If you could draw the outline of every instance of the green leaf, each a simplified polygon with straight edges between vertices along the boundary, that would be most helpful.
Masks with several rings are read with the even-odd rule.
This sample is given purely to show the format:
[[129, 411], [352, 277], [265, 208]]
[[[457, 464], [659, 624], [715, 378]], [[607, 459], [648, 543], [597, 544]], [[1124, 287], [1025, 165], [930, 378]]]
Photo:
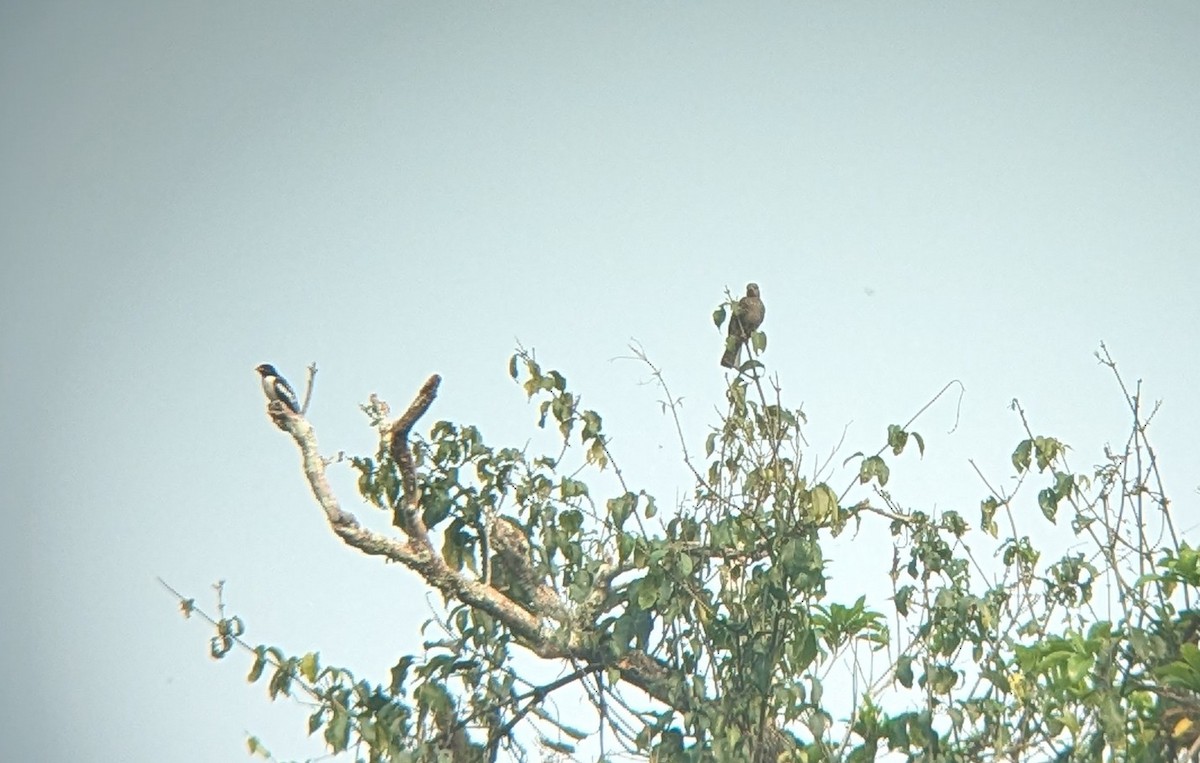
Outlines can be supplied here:
[[351, 718], [345, 707], [339, 703], [331, 705], [333, 709], [332, 716], [325, 728], [324, 739], [335, 754], [345, 751], [349, 745]]
[[964, 713], [958, 708], [952, 706], [946, 707], [946, 712], [952, 722], [954, 729], [961, 729], [965, 718]]
[[912, 664], [914, 659], [910, 656], [905, 655], [898, 658], [895, 671], [896, 679], [906, 688], [912, 688], [914, 675]]
[[594, 411], [589, 410], [582, 413], [583, 427], [581, 433], [581, 441], [585, 442], [588, 440], [599, 436], [602, 428], [602, 417]]
[[678, 565], [679, 572], [685, 577], [690, 576], [694, 568], [694, 563], [690, 555], [684, 554], [679, 556]]
[[404, 691], [404, 679], [408, 678], [408, 668], [413, 667], [414, 655], [406, 654], [391, 667], [391, 684], [388, 690], [395, 695], [401, 695]]
[[808, 668], [816, 658], [818, 654], [818, 645], [816, 635], [812, 629], [809, 629], [801, 636], [800, 647], [796, 660], [796, 664], [794, 668], [795, 673], [799, 674]]
[[879, 455], [866, 458], [861, 464], [859, 477], [860, 483], [865, 484], [873, 478], [876, 479], [880, 487], [886, 486], [890, 475], [890, 469]]
[[271, 754], [262, 744], [258, 738], [254, 736], [247, 737], [247, 747], [250, 754], [266, 759], [271, 759]]
[[326, 709], [326, 707], [322, 707], [310, 715], [308, 721], [308, 734], [311, 735], [322, 726]]
[[632, 493], [627, 493], [617, 498], [609, 499], [606, 504], [611, 518], [616, 526], [620, 528], [628, 518], [636, 506], [636, 495]]
[[1022, 473], [1029, 469], [1033, 445], [1033, 441], [1029, 438], [1020, 443], [1014, 451], [1011, 458], [1012, 462], [1018, 473]]
[[657, 591], [651, 586], [647, 585], [640, 585], [638, 591], [636, 601], [638, 607], [644, 610], [648, 610], [652, 608], [658, 599]]
[[724, 304], [713, 311], [712, 318], [714, 323], [717, 328], [721, 327], [727, 317], [727, 313]]
[[558, 515], [559, 527], [569, 536], [578, 533], [582, 527], [583, 523], [583, 513], [577, 510], [572, 509], [563, 511]]
[[318, 654], [313, 652], [309, 652], [302, 657], [299, 663], [299, 671], [302, 676], [311, 683], [316, 681], [318, 670]]
[[1067, 677], [1071, 683], [1077, 683], [1087, 676], [1092, 669], [1093, 661], [1092, 656], [1085, 654], [1075, 654], [1070, 657], [1067, 662]]
[[1055, 484], [1053, 489], [1059, 500], [1069, 497], [1075, 485], [1073, 474], [1055, 471]]
[[284, 696], [290, 696], [290, 689], [296, 662], [296, 658], [291, 658], [279, 666], [273, 674], [268, 684], [269, 696], [274, 700], [280, 693]]
[[837, 496], [831, 488], [825, 483], [820, 483], [811, 490], [811, 498], [813, 518], [817, 523], [822, 523], [831, 518], [836, 522], [839, 512]]
[[608, 459], [605, 447], [604, 438], [597, 436], [590, 445], [586, 455], [586, 460], [590, 463], [597, 465], [600, 469], [604, 469], [608, 463]]
[[257, 681], [262, 675], [267, 663], [265, 658], [266, 650], [265, 646], [259, 646], [255, 648], [256, 657], [250, 672], [247, 677], [248, 682], [253, 683]]
[[1044, 516], [1052, 522], [1055, 522], [1058, 504], [1058, 498], [1054, 490], [1050, 488], [1042, 489], [1038, 494], [1038, 504]]
[[646, 496], [647, 500], [646, 503], [646, 507], [644, 511], [644, 515], [646, 519], [650, 519], [657, 515], [657, 507], [653, 498], [649, 496]]
[[751, 343], [755, 351], [755, 355], [760, 354], [766, 349], [767, 343], [767, 336], [762, 330], [753, 332], [751, 339]]
[[926, 677], [929, 684], [934, 692], [940, 694], [946, 694], [950, 692], [958, 682], [958, 672], [947, 666], [938, 665], [934, 667], [927, 673]]
[[565, 500], [579, 496], [588, 496], [588, 489], [586, 484], [582, 482], [565, 476], [561, 481], [560, 486], [560, 495], [561, 499]]
[[807, 725], [812, 732], [815, 738], [819, 739], [823, 737], [827, 728], [827, 719], [825, 713], [818, 711], [810, 715]]
[[994, 538], [998, 537], [998, 525], [993, 519], [1000, 505], [999, 501], [994, 497], [990, 496], [981, 502], [981, 519], [980, 526]]
[[1043, 471], [1067, 448], [1064, 444], [1055, 438], [1043, 437], [1039, 436], [1034, 439], [1034, 445], [1038, 467], [1039, 471]]

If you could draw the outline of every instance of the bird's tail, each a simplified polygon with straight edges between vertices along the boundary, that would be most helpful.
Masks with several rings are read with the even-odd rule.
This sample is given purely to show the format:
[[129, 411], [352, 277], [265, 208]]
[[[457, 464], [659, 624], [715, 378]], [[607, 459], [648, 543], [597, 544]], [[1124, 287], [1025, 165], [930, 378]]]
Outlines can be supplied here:
[[734, 343], [732, 347], [728, 347], [725, 351], [721, 359], [721, 365], [726, 368], [736, 368], [739, 354], [740, 356], [741, 343]]

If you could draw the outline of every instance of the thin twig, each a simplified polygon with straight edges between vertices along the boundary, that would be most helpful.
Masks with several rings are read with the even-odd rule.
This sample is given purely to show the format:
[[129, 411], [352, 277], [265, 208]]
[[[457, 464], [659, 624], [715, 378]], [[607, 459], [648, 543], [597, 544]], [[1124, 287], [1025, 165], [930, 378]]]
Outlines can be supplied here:
[[315, 384], [315, 379], [318, 369], [316, 363], [312, 362], [307, 368], [306, 390], [303, 403], [300, 412], [302, 416], [306, 415], [308, 410]]

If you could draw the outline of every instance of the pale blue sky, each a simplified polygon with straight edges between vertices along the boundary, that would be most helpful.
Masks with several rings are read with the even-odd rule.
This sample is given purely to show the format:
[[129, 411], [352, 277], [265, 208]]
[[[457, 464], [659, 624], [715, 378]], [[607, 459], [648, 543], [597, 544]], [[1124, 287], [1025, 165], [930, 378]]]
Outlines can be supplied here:
[[[209, 584], [222, 577], [251, 640], [324, 655], [374, 680], [415, 643], [426, 606], [412, 574], [348, 552], [331, 536], [304, 490], [293, 445], [266, 420], [253, 366], [270, 361], [299, 383], [310, 360], [322, 367], [311, 416], [327, 453], [374, 448], [358, 406], [373, 390], [399, 407], [431, 372], [446, 378], [431, 417], [477, 423], [495, 445], [525, 443], [535, 414], [505, 374], [517, 338], [562, 372], [604, 416], [627, 475], [670, 505], [689, 489], [655, 391], [638, 365], [613, 361], [636, 338], [683, 397], [690, 444], [698, 448], [723, 390], [722, 341], [708, 318], [724, 292], [757, 280], [767, 305], [768, 363], [809, 416], [814, 455], [824, 456], [851, 422], [842, 455], [877, 448], [887, 424], [902, 422], [951, 378], [967, 386], [958, 431], [948, 403], [920, 423], [931, 454], [905, 462], [896, 492], [924, 508], [961, 509], [973, 523], [984, 491], [965, 461], [973, 457], [999, 481], [1021, 430], [1006, 405], [1019, 396], [1038, 430], [1069, 441], [1079, 470], [1097, 462], [1104, 441], [1124, 442], [1121, 398], [1091, 354], [1104, 339], [1129, 377], [1166, 402], [1154, 432], [1183, 526], [1195, 524], [1200, 469], [1196, 294], [1200, 271], [1200, 12], [1195, 3], [559, 4], [3, 3], [0, 11], [0, 375], [5, 499], [3, 647], [9, 683], [0, 729], [14, 760], [243, 760], [244, 732], [258, 733], [283, 758], [319, 754], [302, 740], [305, 712], [245, 684], [246, 657], [210, 663], [204, 626], [180, 619], [155, 575], [210, 604]], [[849, 597], [864, 556], [834, 571]], [[341, 478], [345, 506], [366, 515]]]

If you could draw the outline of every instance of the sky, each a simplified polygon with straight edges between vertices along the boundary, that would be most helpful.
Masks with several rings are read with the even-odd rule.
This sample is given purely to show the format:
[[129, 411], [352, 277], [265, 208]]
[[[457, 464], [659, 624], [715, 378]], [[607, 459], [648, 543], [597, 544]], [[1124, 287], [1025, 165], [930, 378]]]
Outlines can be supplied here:
[[[332, 536], [306, 490], [294, 445], [267, 420], [254, 366], [270, 361], [301, 387], [307, 363], [319, 365], [310, 417], [326, 454], [371, 452], [376, 444], [358, 407], [373, 391], [401, 409], [431, 372], [445, 379], [430, 418], [473, 423], [498, 447], [536, 440], [535, 411], [506, 373], [514, 346], [532, 347], [601, 413], [626, 477], [671, 506], [691, 491], [673, 428], [645, 366], [629, 359], [636, 342], [668, 378], [693, 454], [717, 418], [726, 381], [711, 310], [755, 280], [767, 305], [765, 361], [793, 407], [804, 406], [813, 465], [843, 440], [832, 482], [848, 481], [842, 458], [880, 447], [888, 424], [904, 422], [952, 379], [965, 393], [939, 402], [916, 423], [929, 452], [901, 458], [893, 489], [916, 509], [961, 511], [973, 523], [985, 490], [967, 460], [1009, 485], [1008, 456], [1024, 432], [1008, 404], [1019, 398], [1037, 432], [1066, 440], [1079, 471], [1099, 462], [1103, 444], [1123, 445], [1130, 423], [1118, 387], [1092, 355], [1104, 341], [1127, 379], [1164, 404], [1151, 431], [1176, 509], [1194, 542], [1200, 473], [1196, 290], [1200, 267], [1200, 7], [1193, 3], [303, 3], [2, 2], [0, 17], [0, 436], [3, 509], [0, 645], [9, 665], [0, 732], [15, 760], [244, 760], [246, 734], [256, 734], [282, 759], [320, 756], [320, 746], [304, 739], [306, 709], [246, 684], [247, 656], [211, 661], [205, 625], [181, 618], [158, 576], [212, 610], [214, 581], [225, 580], [225, 604], [248, 624], [248, 640], [321, 656], [378, 682], [400, 654], [416, 649], [429, 604], [414, 574], [351, 552]], [[890, 563], [890, 548], [848, 547], [832, 560], [833, 590], [849, 601]], [[344, 506], [369, 520], [345, 468], [334, 479]]]

